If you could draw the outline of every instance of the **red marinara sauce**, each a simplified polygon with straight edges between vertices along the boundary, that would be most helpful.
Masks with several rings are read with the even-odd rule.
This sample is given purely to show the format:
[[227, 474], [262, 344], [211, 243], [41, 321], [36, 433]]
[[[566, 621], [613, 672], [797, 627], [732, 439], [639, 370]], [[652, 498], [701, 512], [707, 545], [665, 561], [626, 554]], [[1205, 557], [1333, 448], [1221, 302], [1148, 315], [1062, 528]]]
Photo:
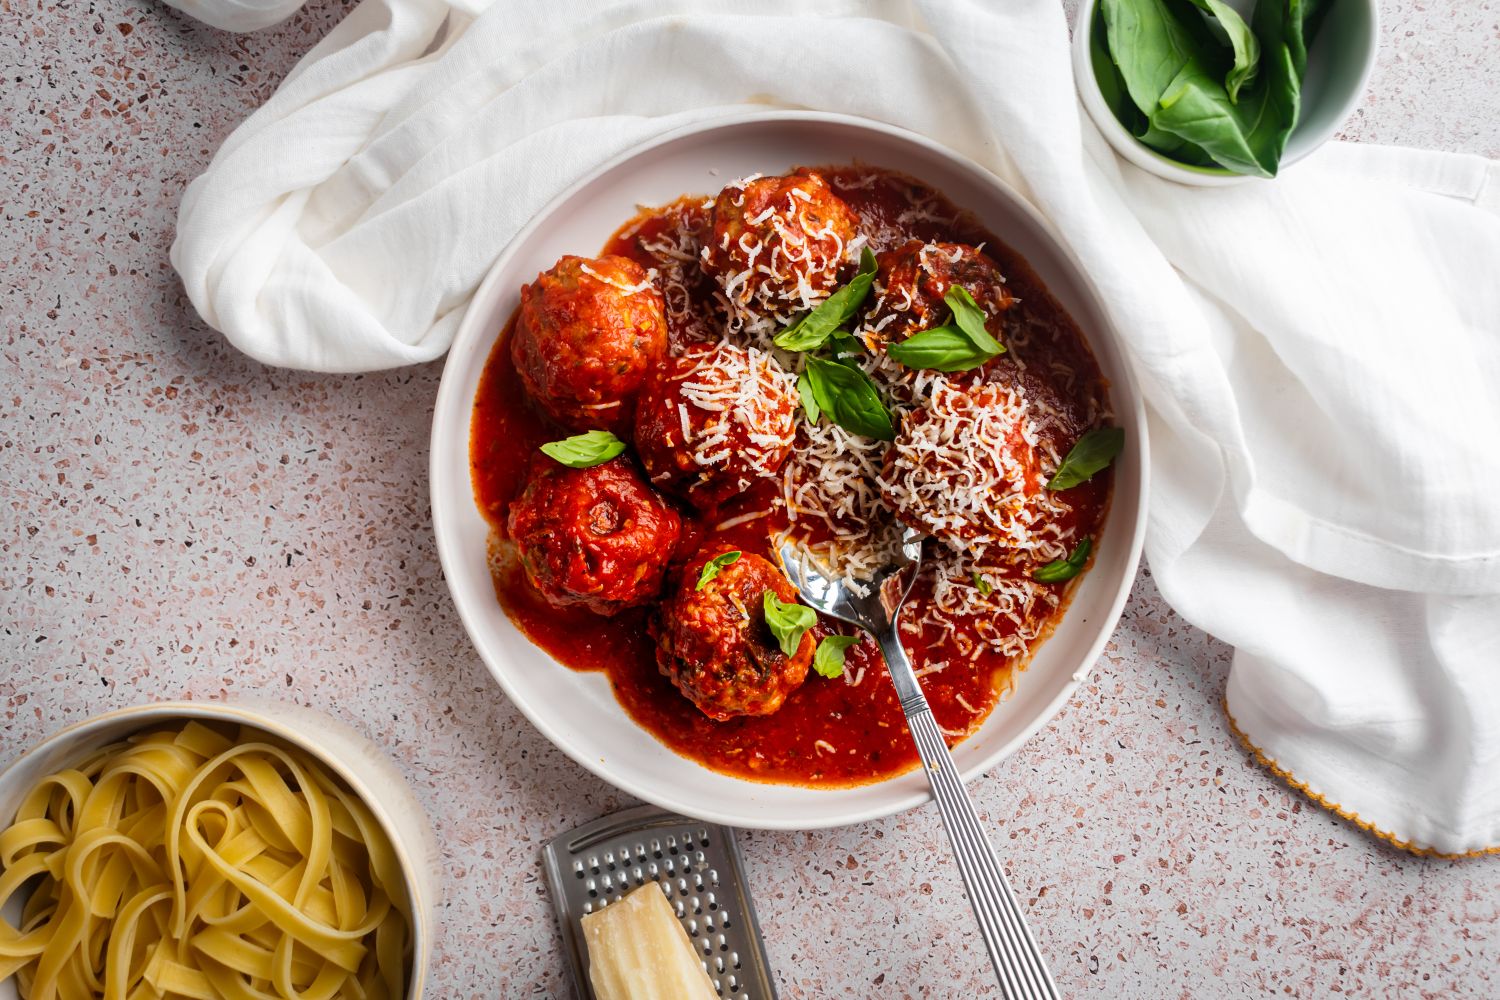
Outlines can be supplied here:
[[[636, 722], [675, 751], [718, 772], [779, 783], [837, 787], [865, 783], [902, 773], [918, 763], [902, 713], [874, 642], [868, 638], [848, 651], [843, 678], [826, 679], [813, 672], [774, 715], [715, 722], [700, 712], [658, 670], [648, 629], [649, 607], [606, 618], [585, 610], [553, 608], [528, 585], [504, 536], [505, 511], [524, 483], [527, 466], [539, 445], [569, 434], [530, 407], [507, 350], [513, 317], [487, 359], [475, 399], [470, 438], [472, 476], [477, 504], [492, 526], [491, 563], [498, 599], [512, 620], [541, 648], [569, 669], [606, 672], [619, 703]], [[938, 193], [903, 175], [863, 166], [817, 168], [861, 218], [863, 231], [877, 253], [913, 239], [980, 245], [999, 266], [1019, 303], [1005, 313], [1006, 343], [1025, 343], [1024, 365], [1002, 354], [1003, 375], [1045, 404], [1038, 431], [1063, 454], [1108, 402], [1107, 386], [1081, 333], [1024, 260]], [[1035, 635], [1026, 656], [1006, 657], [982, 646], [982, 639], [1009, 636], [1021, 626], [1008, 617], [931, 619], [932, 583], [921, 579], [903, 615], [903, 637], [937, 720], [953, 745], [979, 727], [1066, 609], [1066, 590], [1056, 587], [1056, 604], [1028, 607], [1021, 619]], [[712, 338], [712, 281], [698, 269], [683, 234], [707, 230], [710, 215], [703, 196], [688, 196], [667, 206], [645, 210], [618, 231], [600, 252], [630, 257], [659, 271], [673, 347]], [[683, 505], [683, 558], [707, 538], [773, 559], [768, 538], [787, 524], [772, 489], [756, 489], [705, 519]], [[1107, 469], [1065, 494], [1071, 509], [1058, 523], [1065, 538], [1098, 537], [1109, 503], [1113, 472]]]

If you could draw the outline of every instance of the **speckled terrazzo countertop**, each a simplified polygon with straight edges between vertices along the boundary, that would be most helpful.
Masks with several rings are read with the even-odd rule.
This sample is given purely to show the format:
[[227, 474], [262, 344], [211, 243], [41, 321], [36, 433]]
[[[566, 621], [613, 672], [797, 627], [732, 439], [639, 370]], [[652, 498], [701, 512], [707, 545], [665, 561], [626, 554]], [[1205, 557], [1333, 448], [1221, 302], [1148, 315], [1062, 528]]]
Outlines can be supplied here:
[[[234, 125], [266, 99], [297, 58], [347, 11], [342, 0], [319, 0], [283, 25], [251, 36], [224, 35], [151, 3], [0, 0], [0, 187], [3, 357], [0, 378], [0, 766], [45, 734], [93, 712], [150, 699], [255, 693], [310, 704], [347, 719], [387, 747], [435, 818], [449, 883], [432, 997], [566, 996], [566, 977], [536, 855], [547, 836], [632, 803], [554, 750], [503, 698], [467, 642], [442, 582], [431, 536], [426, 490], [427, 430], [439, 365], [357, 378], [270, 371], [235, 353], [193, 315], [166, 260], [179, 194]], [[1500, 860], [1431, 861], [1400, 854], [1324, 813], [1253, 763], [1229, 732], [1219, 705], [1229, 650], [1173, 616], [1143, 571], [1110, 649], [1070, 706], [1009, 763], [973, 787], [1065, 995], [1106, 997], [1351, 996], [1500, 997]], [[784, 998], [994, 995], [934, 808], [834, 832], [745, 834], [746, 863]], [[1347, 138], [1500, 155], [1500, 2], [1385, 0], [1381, 64]]]

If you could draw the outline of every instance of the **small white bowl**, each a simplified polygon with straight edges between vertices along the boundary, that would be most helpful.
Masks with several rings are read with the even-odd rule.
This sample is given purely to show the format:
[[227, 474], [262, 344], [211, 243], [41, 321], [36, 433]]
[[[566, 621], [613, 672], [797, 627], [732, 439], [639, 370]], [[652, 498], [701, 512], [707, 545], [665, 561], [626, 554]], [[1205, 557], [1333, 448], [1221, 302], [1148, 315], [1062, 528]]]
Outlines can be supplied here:
[[[1375, 65], [1379, 28], [1377, 4], [1372, 0], [1338, 0], [1332, 4], [1308, 54], [1307, 78], [1303, 81], [1301, 116], [1289, 139], [1280, 164], [1283, 170], [1328, 141], [1359, 104]], [[1085, 108], [1110, 145], [1125, 159], [1156, 176], [1192, 186], [1221, 186], [1259, 179], [1216, 167], [1206, 168], [1180, 163], [1143, 144], [1118, 120], [1105, 101], [1092, 66], [1090, 49], [1099, 0], [1080, 0], [1073, 31], [1072, 58], [1076, 83]], [[1255, 0], [1228, 0], [1247, 19]]]
[[[78, 722], [41, 741], [0, 773], [0, 830], [9, 825], [24, 796], [40, 779], [76, 764], [95, 750], [151, 728], [192, 720], [242, 725], [259, 729], [307, 752], [345, 782], [368, 807], [388, 835], [405, 878], [413, 942], [407, 1000], [422, 998], [435, 936], [441, 887], [440, 857], [426, 813], [396, 768], [372, 742], [341, 722], [308, 708], [275, 702], [239, 701], [233, 702], [163, 702], [115, 710]], [[14, 978], [0, 983], [0, 1000], [19, 1000]], [[13, 921], [19, 914], [7, 912], [4, 917]]]

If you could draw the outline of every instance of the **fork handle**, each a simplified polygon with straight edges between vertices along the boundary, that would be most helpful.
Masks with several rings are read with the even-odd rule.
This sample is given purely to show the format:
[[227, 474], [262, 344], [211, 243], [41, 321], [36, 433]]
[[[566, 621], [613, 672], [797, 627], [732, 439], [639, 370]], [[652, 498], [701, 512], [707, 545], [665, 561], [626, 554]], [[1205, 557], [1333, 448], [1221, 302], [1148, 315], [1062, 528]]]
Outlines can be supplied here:
[[879, 641], [947, 833], [955, 853], [963, 882], [1006, 1000], [1056, 1000], [1059, 994], [1023, 915], [1022, 910], [991, 847], [938, 726], [893, 624]]

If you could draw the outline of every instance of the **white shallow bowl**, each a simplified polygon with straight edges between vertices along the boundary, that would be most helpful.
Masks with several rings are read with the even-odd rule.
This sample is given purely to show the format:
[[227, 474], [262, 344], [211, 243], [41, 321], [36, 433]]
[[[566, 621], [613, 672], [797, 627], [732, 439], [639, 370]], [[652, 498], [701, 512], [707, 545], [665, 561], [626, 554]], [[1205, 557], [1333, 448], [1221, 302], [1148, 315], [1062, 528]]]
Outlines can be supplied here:
[[[1289, 137], [1280, 165], [1282, 171], [1327, 142], [1358, 106], [1374, 67], [1378, 45], [1379, 20], [1376, 0], [1334, 0], [1308, 54], [1307, 76], [1303, 83], [1300, 119]], [[1072, 59], [1076, 84], [1087, 112], [1115, 151], [1137, 166], [1157, 176], [1188, 185], [1221, 186], [1261, 179], [1218, 168], [1197, 167], [1177, 162], [1140, 142], [1115, 116], [1102, 95], [1091, 63], [1090, 48], [1099, 0], [1081, 0], [1073, 28]], [[1248, 22], [1255, 0], [1227, 0]]]
[[[370, 809], [390, 839], [405, 877], [412, 924], [413, 952], [407, 1000], [422, 998], [436, 930], [441, 886], [440, 856], [425, 812], [396, 768], [373, 743], [346, 725], [310, 708], [275, 702], [239, 701], [235, 702], [162, 702], [112, 711], [75, 723], [40, 742], [0, 773], [0, 828], [8, 826], [26, 793], [43, 777], [75, 765], [94, 751], [138, 732], [189, 720], [244, 725], [260, 729], [306, 751], [346, 783]], [[18, 1000], [18, 989], [13, 979], [0, 983], [0, 1000]], [[19, 918], [19, 912], [4, 914], [11, 922]]]
[[559, 666], [516, 628], [497, 602], [487, 563], [488, 525], [475, 504], [469, 464], [470, 418], [481, 370], [499, 333], [518, 303], [519, 288], [566, 253], [595, 254], [641, 204], [663, 204], [685, 193], [714, 193], [731, 179], [753, 173], [778, 174], [798, 165], [863, 163], [905, 172], [936, 187], [1025, 257], [1086, 334], [1112, 389], [1113, 406], [1130, 440], [1116, 470], [1115, 496], [1095, 565], [1077, 588], [1071, 609], [1017, 683], [1017, 689], [954, 753], [965, 779], [973, 779], [1009, 755], [1053, 716], [1089, 671], [1116, 622], [1135, 575], [1141, 544], [1147, 447], [1142, 404], [1113, 329], [1093, 289], [1046, 222], [1013, 190], [977, 165], [914, 133], [856, 118], [807, 112], [763, 112], [706, 122], [660, 137], [606, 164], [551, 202], [508, 246], [474, 296], [447, 360], [435, 409], [431, 448], [431, 500], [438, 548], [447, 581], [464, 624], [482, 657], [508, 696], [551, 741], [584, 767], [629, 793], [673, 811], [741, 827], [799, 829], [849, 824], [911, 808], [930, 798], [926, 781], [919, 771], [870, 785], [844, 789], [818, 789], [759, 783], [719, 774], [673, 752], [636, 724], [617, 703], [605, 674], [578, 672]]

